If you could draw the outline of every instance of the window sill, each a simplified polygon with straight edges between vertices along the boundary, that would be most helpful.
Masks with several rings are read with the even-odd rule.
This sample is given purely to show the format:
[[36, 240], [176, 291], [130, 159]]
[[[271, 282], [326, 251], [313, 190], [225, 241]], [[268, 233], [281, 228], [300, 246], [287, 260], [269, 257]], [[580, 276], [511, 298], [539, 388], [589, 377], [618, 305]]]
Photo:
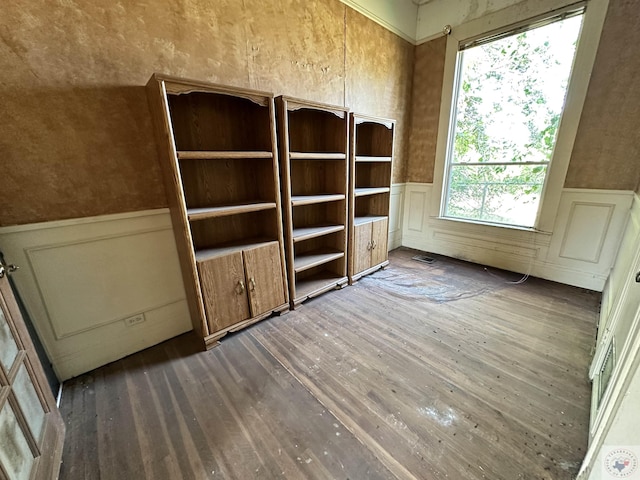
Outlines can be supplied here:
[[514, 225], [495, 223], [476, 220], [442, 216], [438, 216], [436, 219], [464, 225], [477, 225], [483, 227], [492, 227], [512, 231], [530, 232], [543, 235], [550, 235], [553, 233], [539, 230], [534, 227], [527, 227]]

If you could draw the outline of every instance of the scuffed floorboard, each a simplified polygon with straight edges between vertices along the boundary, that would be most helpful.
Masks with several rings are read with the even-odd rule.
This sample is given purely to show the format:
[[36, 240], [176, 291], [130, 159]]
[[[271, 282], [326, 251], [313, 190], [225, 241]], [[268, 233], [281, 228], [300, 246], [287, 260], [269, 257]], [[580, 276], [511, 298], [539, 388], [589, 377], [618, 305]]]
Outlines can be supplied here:
[[439, 257], [429, 265], [410, 260], [415, 251], [403, 249], [391, 253], [391, 267], [360, 280], [352, 287], [328, 293], [303, 304], [290, 314], [270, 319], [224, 339], [218, 348], [202, 353], [190, 335], [179, 337], [66, 383], [61, 406], [68, 430], [61, 479], [159, 478], [416, 479], [573, 479], [586, 450], [590, 387], [586, 373], [595, 333], [599, 294], [532, 278], [519, 285], [509, 284], [522, 276], [498, 271], [487, 272], [481, 266]]

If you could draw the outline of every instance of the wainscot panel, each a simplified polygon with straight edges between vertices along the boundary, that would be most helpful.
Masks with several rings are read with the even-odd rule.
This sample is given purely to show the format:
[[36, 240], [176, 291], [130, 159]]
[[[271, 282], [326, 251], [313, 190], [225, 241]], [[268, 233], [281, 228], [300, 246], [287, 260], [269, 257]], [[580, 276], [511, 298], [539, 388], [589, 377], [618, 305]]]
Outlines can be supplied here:
[[406, 183], [404, 192], [405, 202], [402, 245], [413, 248], [547, 279], [594, 290], [602, 291], [618, 250], [633, 198], [633, 192], [604, 190], [564, 189], [557, 214], [553, 232], [543, 232], [527, 229], [509, 228], [429, 216], [433, 184]]
[[590, 423], [590, 438], [589, 447], [579, 475], [579, 479], [599, 480], [605, 477], [602, 466], [606, 455], [616, 447], [627, 446], [640, 446], [640, 419], [637, 413], [640, 408], [640, 283], [636, 282], [636, 276], [640, 269], [640, 198], [636, 194], [618, 253], [604, 291], [599, 323], [596, 350], [589, 374], [592, 381], [592, 405]]
[[388, 250], [392, 250], [401, 246], [402, 234], [402, 214], [404, 206], [404, 194], [405, 184], [391, 184], [390, 200], [389, 223]]
[[12, 276], [59, 379], [65, 380], [163, 341], [191, 329], [168, 209], [155, 210], [0, 228], [0, 247], [7, 261], [21, 266]]

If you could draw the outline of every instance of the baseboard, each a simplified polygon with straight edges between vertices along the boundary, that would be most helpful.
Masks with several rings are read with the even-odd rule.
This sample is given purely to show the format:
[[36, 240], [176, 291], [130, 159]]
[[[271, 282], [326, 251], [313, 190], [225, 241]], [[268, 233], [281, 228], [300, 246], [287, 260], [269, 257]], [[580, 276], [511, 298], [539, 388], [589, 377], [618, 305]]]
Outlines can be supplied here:
[[388, 246], [388, 251], [392, 250], [401, 246], [402, 242], [402, 215], [404, 204], [404, 193], [406, 184], [401, 183], [391, 185], [390, 200], [389, 223]]

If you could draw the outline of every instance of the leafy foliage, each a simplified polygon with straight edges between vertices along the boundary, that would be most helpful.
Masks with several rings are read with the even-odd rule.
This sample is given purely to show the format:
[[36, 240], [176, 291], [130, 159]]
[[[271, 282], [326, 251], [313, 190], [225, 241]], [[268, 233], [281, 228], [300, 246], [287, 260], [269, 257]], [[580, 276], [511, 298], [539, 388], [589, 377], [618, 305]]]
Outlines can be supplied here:
[[494, 222], [532, 226], [553, 151], [581, 20], [579, 16], [468, 49], [460, 54], [461, 68], [446, 214], [450, 216]]

